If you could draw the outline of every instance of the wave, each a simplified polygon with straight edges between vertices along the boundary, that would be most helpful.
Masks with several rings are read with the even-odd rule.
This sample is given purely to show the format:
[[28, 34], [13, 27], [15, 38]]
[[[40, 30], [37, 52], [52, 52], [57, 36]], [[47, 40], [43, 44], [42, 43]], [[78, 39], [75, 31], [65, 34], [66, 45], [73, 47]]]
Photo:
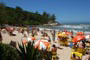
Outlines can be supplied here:
[[61, 31], [65, 29], [69, 31], [73, 31], [74, 33], [79, 32], [85, 32], [85, 34], [90, 34], [90, 25], [62, 25], [58, 26], [54, 26], [50, 27], [49, 26], [47, 27], [43, 27], [43, 29], [46, 28], [47, 29], [48, 28], [48, 30], [54, 30], [58, 31], [61, 30]]

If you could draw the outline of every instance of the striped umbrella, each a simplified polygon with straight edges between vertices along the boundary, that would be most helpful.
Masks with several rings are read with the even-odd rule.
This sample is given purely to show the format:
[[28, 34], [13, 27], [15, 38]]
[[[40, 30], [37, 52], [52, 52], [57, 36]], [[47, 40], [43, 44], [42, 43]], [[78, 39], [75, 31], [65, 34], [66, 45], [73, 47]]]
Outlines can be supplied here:
[[49, 47], [50, 43], [46, 40], [39, 40], [35, 42], [35, 48], [38, 48], [39, 50], [43, 49], [47, 49]]

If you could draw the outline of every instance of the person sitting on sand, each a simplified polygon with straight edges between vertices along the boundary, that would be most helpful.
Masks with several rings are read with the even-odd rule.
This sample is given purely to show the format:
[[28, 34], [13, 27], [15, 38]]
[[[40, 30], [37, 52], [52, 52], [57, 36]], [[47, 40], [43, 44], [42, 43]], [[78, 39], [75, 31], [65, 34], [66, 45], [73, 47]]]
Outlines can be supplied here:
[[74, 53], [71, 58], [71, 60], [77, 60], [76, 57], [76, 55]]

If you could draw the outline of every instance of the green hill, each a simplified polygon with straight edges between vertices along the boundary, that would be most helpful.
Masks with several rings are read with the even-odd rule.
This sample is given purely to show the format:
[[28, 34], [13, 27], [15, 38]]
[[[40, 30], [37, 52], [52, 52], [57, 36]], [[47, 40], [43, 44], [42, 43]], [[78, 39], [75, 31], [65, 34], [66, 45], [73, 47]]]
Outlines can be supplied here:
[[39, 25], [48, 24], [49, 21], [52, 21], [54, 23], [56, 19], [55, 15], [53, 13], [52, 15], [46, 12], [44, 12], [41, 14], [38, 12], [34, 12], [26, 11], [21, 8], [17, 6], [16, 8], [9, 7], [4, 5], [5, 4], [0, 3], [0, 24], [8, 24], [13, 25], [11, 24], [23, 25], [21, 24], [26, 25]]

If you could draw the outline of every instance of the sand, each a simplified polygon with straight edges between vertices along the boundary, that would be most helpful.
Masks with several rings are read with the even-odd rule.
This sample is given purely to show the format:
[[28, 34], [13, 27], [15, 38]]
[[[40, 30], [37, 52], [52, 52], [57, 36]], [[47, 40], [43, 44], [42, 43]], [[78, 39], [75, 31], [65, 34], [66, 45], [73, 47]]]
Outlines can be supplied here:
[[[7, 33], [2, 33], [2, 37], [3, 39], [2, 43], [8, 44], [12, 41], [14, 41], [18, 44], [19, 43], [21, 43], [21, 38], [22, 40], [23, 35], [19, 33], [16, 34], [16, 36], [9, 36], [9, 34]], [[59, 58], [59, 60], [70, 60], [71, 48], [62, 46], [59, 47], [63, 49], [58, 49], [57, 51], [57, 55]], [[52, 46], [54, 44], [56, 44], [58, 47], [58, 44], [53, 42], [51, 33], [50, 32], [46, 32], [50, 35], [51, 41]], [[57, 42], [57, 34], [56, 37], [55, 41]], [[38, 37], [38, 36], [37, 35], [37, 37]], [[40, 36], [39, 35], [39, 37], [40, 37]]]

